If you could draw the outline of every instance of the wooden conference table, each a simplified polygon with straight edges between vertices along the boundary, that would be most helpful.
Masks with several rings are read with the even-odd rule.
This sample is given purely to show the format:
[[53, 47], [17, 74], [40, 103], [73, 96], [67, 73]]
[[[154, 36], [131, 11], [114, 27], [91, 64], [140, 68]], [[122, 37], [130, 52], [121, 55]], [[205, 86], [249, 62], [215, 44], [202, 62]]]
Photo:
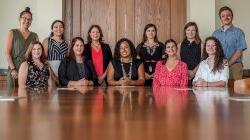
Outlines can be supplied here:
[[52, 88], [49, 92], [41, 90], [28, 90], [22, 89], [11, 91], [4, 89], [0, 89], [0, 96], [14, 96], [25, 97], [12, 101], [0, 101], [0, 139], [3, 140], [13, 139], [18, 140], [45, 140], [49, 139], [56, 140], [86, 139], [105, 140], [157, 140], [161, 139], [168, 140], [179, 140], [183, 139], [188, 140], [250, 140], [250, 101], [248, 93], [235, 93], [233, 89], [223, 88], [211, 88], [183, 89], [177, 89], [161, 88], [153, 89], [149, 87], [112, 87], [104, 88], [82, 87], [73, 90]]

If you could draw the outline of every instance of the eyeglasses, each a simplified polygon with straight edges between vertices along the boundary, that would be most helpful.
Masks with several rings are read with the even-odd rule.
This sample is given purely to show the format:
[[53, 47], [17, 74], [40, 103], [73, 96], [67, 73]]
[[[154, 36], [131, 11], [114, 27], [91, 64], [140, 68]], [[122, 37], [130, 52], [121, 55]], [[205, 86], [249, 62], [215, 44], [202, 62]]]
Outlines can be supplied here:
[[20, 17], [24, 20], [28, 20], [26, 21], [30, 22], [32, 21], [32, 18]]

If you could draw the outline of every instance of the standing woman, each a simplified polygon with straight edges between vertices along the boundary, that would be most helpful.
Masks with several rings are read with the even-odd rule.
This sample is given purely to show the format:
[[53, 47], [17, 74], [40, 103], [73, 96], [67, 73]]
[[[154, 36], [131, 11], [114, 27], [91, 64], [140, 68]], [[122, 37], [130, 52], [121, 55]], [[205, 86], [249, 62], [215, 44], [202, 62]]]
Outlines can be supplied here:
[[177, 58], [177, 49], [178, 51], [177, 45], [175, 41], [171, 39], [170, 39], [166, 41], [165, 46], [166, 44], [165, 55], [166, 55], [165, 60], [161, 61], [159, 61], [156, 65], [155, 72], [153, 80], [153, 87], [167, 86], [170, 87], [186, 87], [188, 84], [188, 80], [187, 65], [183, 62]]
[[117, 43], [115, 47], [114, 58], [110, 64], [108, 70], [107, 78], [108, 82], [109, 85], [116, 86], [140, 86], [144, 85], [145, 77], [145, 73], [143, 64], [137, 59], [136, 58], [136, 51], [134, 46], [132, 42], [125, 38], [121, 38]]
[[189, 86], [193, 85], [192, 84], [192, 80], [194, 77], [198, 68], [198, 66], [201, 61], [203, 46], [203, 45], [200, 38], [197, 24], [194, 22], [189, 22], [185, 25], [184, 30], [184, 39], [178, 46], [178, 56], [181, 60], [182, 61], [186, 63], [188, 67]]
[[30, 31], [29, 28], [31, 26], [32, 18], [32, 14], [29, 7], [26, 7], [25, 10], [20, 13], [19, 18], [20, 25], [19, 29], [12, 29], [8, 32], [6, 42], [5, 53], [8, 66], [7, 83], [9, 88], [10, 87], [18, 86], [14, 84], [17, 83], [18, 75], [18, 71], [22, 62], [23, 62], [25, 53], [28, 47], [32, 41], [38, 40], [38, 37], [36, 33]]
[[204, 53], [203, 60], [200, 64], [194, 79], [193, 81], [193, 85], [197, 87], [222, 87], [227, 86], [227, 84], [229, 77], [229, 67], [228, 62], [225, 57], [224, 55], [223, 48], [220, 42], [217, 38], [213, 37], [207, 37], [205, 41]]
[[52, 23], [51, 28], [52, 31], [49, 38], [44, 39], [43, 44], [46, 56], [47, 56], [47, 59], [51, 67], [52, 71], [51, 70], [52, 79], [56, 81], [57, 84], [59, 84], [58, 77], [58, 70], [61, 60], [65, 58], [67, 56], [68, 50], [68, 46], [65, 40], [64, 39], [64, 22], [60, 20], [56, 20]]
[[25, 54], [25, 62], [22, 63], [20, 67], [18, 77], [18, 81], [19, 87], [24, 88], [22, 87], [35, 88], [46, 88], [51, 87], [51, 79], [49, 67], [48, 62], [47, 64], [45, 53], [42, 44], [38, 41], [33, 41], [29, 46]]
[[142, 42], [136, 47], [136, 49], [139, 59], [143, 62], [145, 70], [145, 74], [146, 78], [145, 82], [145, 86], [151, 86], [152, 84], [153, 76], [155, 69], [155, 68], [157, 61], [161, 60], [163, 55], [164, 44], [158, 41], [157, 33], [157, 29], [155, 25], [153, 24], [147, 24], [144, 29], [143, 38]]
[[85, 48], [86, 48], [85, 52], [86, 56], [87, 59], [92, 60], [94, 67], [94, 71], [93, 71], [98, 77], [98, 85], [102, 85], [103, 86], [107, 84], [106, 82], [107, 70], [108, 65], [112, 58], [112, 53], [109, 45], [104, 43], [102, 37], [103, 39], [103, 34], [101, 29], [99, 25], [92, 25], [89, 29], [88, 31], [87, 44], [85, 44]]

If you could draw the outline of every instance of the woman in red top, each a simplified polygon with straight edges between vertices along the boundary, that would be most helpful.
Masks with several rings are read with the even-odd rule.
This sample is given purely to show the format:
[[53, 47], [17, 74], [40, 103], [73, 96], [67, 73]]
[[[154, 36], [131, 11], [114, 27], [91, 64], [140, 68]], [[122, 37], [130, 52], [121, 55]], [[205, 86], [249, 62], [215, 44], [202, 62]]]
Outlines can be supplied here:
[[177, 45], [175, 41], [171, 39], [170, 39], [166, 41], [165, 45], [166, 47], [164, 53], [165, 51], [165, 60], [161, 61], [159, 61], [156, 65], [156, 67], [153, 80], [153, 85], [154, 87], [161, 86], [180, 87], [186, 87], [188, 83], [188, 77], [187, 66], [184, 62], [180, 61], [177, 57]]
[[98, 85], [106, 85], [106, 81], [107, 69], [108, 65], [112, 58], [112, 53], [109, 45], [103, 42], [103, 34], [101, 29], [99, 25], [93, 25], [89, 28], [87, 40], [88, 42], [85, 46], [86, 50], [85, 51], [85, 55], [87, 59], [92, 60], [92, 61], [94, 65], [94, 69], [93, 74], [99, 78], [95, 80], [97, 81], [98, 79]]

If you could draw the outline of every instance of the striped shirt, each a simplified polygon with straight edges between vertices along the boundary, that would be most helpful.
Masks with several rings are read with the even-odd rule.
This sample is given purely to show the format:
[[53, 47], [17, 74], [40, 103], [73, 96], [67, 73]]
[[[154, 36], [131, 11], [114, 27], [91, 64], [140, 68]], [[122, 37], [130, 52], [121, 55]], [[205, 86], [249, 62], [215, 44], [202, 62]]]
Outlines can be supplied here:
[[65, 40], [61, 41], [63, 42], [58, 42], [50, 37], [49, 36], [48, 43], [48, 59], [49, 61], [54, 60], [60, 60], [64, 59], [67, 55], [68, 50], [68, 46]]

